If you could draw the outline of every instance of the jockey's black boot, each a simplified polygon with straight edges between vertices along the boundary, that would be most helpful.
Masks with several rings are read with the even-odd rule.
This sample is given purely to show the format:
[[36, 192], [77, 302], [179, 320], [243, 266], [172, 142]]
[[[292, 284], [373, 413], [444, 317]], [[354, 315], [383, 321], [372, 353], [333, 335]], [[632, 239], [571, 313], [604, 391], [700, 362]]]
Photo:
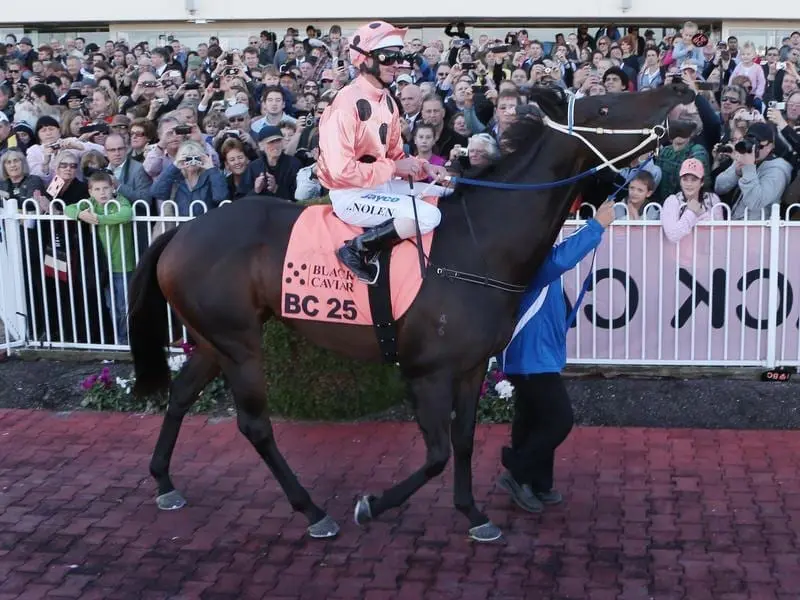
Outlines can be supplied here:
[[373, 257], [378, 251], [390, 248], [401, 240], [395, 229], [393, 220], [389, 220], [379, 226], [366, 230], [360, 235], [353, 239], [346, 242], [337, 252], [339, 260], [356, 275], [358, 279], [370, 285], [375, 285], [379, 275], [379, 264]]

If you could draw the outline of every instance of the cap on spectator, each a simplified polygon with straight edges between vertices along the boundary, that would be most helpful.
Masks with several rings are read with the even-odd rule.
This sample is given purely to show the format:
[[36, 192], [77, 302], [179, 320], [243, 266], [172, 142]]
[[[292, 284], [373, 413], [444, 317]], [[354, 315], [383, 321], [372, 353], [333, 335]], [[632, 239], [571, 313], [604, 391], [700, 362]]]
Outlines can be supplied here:
[[121, 114], [117, 114], [112, 117], [111, 124], [110, 122], [111, 127], [118, 126], [130, 126], [131, 122], [130, 118], [125, 115]]
[[24, 44], [32, 47], [33, 45], [31, 38], [27, 37], [23, 37], [19, 40], [18, 44]]
[[21, 121], [14, 124], [12, 129], [16, 133], [21, 132], [26, 132], [32, 140], [35, 136], [34, 127], [27, 121]]
[[282, 133], [279, 127], [270, 125], [266, 125], [258, 132], [258, 141], [260, 142], [264, 141], [269, 142], [273, 141], [277, 139], [282, 139], [283, 137]]
[[321, 81], [324, 80], [334, 81], [335, 77], [334, 73], [331, 69], [327, 69], [322, 71], [320, 78]]
[[225, 117], [229, 119], [246, 115], [248, 114], [249, 110], [247, 105], [240, 103], [236, 103], [228, 107], [225, 111]]
[[695, 63], [686, 61], [688, 62], [681, 63], [680, 70], [682, 71], [687, 70], [687, 69], [695, 71], [695, 74], [698, 70], [697, 66]]
[[767, 142], [774, 143], [775, 139], [775, 132], [772, 124], [768, 123], [758, 122], [752, 124], [748, 127], [746, 135], [754, 138], [760, 142]]
[[620, 68], [621, 67], [613, 66], [606, 70], [603, 76], [603, 82], [604, 84], [609, 75], [615, 75], [620, 78], [621, 81], [624, 88], [627, 88], [629, 84], [629, 78], [625, 71]]
[[82, 91], [79, 87], [71, 87], [59, 100], [59, 104], [64, 105], [71, 99], [78, 99], [83, 100], [85, 97]]
[[395, 79], [396, 83], [401, 84], [399, 83], [413, 84], [413, 80], [409, 74], [401, 74]]
[[700, 179], [703, 179], [705, 170], [701, 161], [695, 158], [689, 158], [683, 162], [680, 169], [679, 176], [682, 177], [685, 175], [692, 175]]

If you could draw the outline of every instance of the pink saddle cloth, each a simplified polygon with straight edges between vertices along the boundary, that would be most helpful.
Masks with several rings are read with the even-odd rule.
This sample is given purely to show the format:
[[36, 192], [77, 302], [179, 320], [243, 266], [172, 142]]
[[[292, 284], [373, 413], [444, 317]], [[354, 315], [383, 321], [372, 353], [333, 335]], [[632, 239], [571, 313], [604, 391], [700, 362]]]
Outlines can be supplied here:
[[[339, 262], [336, 252], [344, 243], [362, 233], [362, 228], [346, 224], [335, 215], [330, 205], [314, 205], [305, 209], [295, 223], [292, 229], [284, 263], [282, 286], [282, 316], [286, 318], [363, 325], [373, 325], [369, 303], [368, 286], [357, 279], [353, 273]], [[393, 247], [390, 263], [390, 292], [394, 318], [398, 319], [405, 314], [419, 291], [422, 283], [417, 246], [410, 240], [406, 240]], [[428, 257], [433, 237], [433, 231], [422, 236], [423, 250]], [[439, 199], [434, 197], [424, 199], [435, 206]]]

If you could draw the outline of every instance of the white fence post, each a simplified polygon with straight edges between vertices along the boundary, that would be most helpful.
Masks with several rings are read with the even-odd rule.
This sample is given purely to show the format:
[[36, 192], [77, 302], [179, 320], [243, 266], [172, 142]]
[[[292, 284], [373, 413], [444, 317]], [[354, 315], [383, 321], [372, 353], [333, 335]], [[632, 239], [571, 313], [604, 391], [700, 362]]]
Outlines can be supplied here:
[[[778, 284], [781, 222], [780, 217], [780, 205], [776, 203], [771, 205], [769, 228], [770, 232], [768, 294], [768, 315], [766, 367], [770, 369], [776, 367], [777, 357], [777, 316], [780, 290]], [[784, 285], [788, 285], [788, 281], [784, 281]]]
[[1, 261], [5, 263], [0, 271], [3, 275], [3, 281], [0, 285], [0, 308], [4, 314], [0, 314], [5, 327], [5, 345], [7, 349], [23, 345], [25, 341], [26, 323], [26, 303], [22, 263], [23, 257], [18, 216], [18, 205], [16, 199], [6, 199], [3, 205], [3, 210], [0, 214], [2, 221], [3, 240]]

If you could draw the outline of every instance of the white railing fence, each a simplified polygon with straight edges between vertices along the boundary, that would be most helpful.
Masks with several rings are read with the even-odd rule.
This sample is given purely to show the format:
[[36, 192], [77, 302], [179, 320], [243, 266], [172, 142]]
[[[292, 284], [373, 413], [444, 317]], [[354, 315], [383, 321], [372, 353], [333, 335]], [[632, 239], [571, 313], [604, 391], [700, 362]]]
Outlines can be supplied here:
[[[800, 219], [800, 205], [790, 206], [784, 221], [776, 204], [761, 220], [701, 221], [677, 244], [665, 238], [660, 221], [618, 219], [608, 230], [595, 258], [593, 271], [590, 256], [563, 277], [565, 295], [570, 308], [589, 273], [591, 279], [584, 303], [568, 336], [569, 363], [631, 365], [800, 366]], [[87, 225], [65, 216], [63, 202], [54, 200], [45, 214], [33, 199], [21, 203], [5, 200], [0, 223], [0, 349], [31, 348], [127, 351], [124, 308], [127, 304], [127, 281], [115, 271], [133, 256], [135, 264], [156, 235], [194, 216], [177, 216], [177, 206], [169, 200], [153, 215], [148, 202], [135, 201], [132, 223], [106, 226]], [[185, 338], [185, 330], [170, 317], [170, 340]], [[584, 222], [570, 219], [562, 229], [562, 236], [572, 232]], [[192, 202], [190, 215], [206, 212], [203, 202]], [[113, 258], [107, 247], [120, 246], [121, 254]]]

